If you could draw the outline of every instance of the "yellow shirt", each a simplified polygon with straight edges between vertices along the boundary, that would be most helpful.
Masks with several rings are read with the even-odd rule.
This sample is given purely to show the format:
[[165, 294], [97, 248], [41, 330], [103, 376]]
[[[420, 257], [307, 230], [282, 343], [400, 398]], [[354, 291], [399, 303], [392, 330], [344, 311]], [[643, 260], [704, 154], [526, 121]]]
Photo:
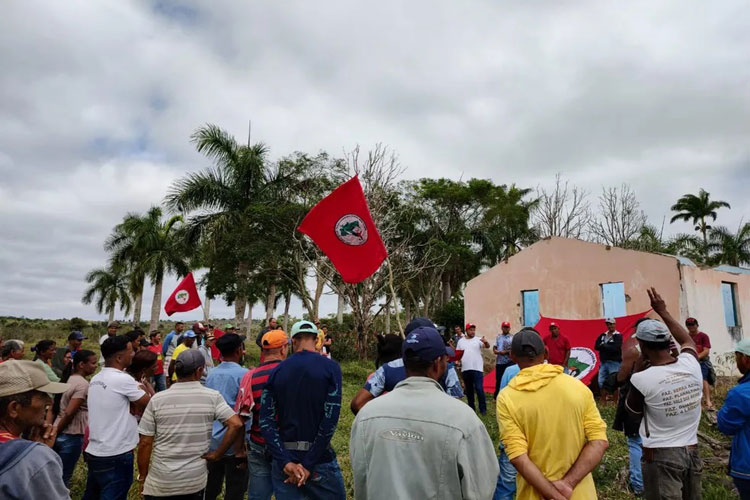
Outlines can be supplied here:
[[320, 329], [317, 336], [316, 345], [316, 351], [321, 352], [325, 338], [325, 333], [321, 330]]
[[[497, 401], [497, 417], [505, 452], [511, 460], [525, 454], [550, 481], [560, 480], [573, 465], [587, 441], [600, 440], [607, 441], [606, 424], [600, 415], [590, 390], [575, 378], [562, 374], [563, 368], [557, 365], [541, 364], [522, 369], [499, 394]], [[572, 495], [571, 500], [589, 500], [597, 498], [593, 477], [589, 473], [577, 486]], [[542, 496], [519, 474], [517, 478], [517, 500], [541, 500]]]
[[[188, 347], [183, 343], [182, 343], [175, 348], [172, 355], [172, 360], [176, 361], [179, 354], [185, 351], [191, 349]], [[172, 381], [177, 381], [176, 371], [172, 376]]]

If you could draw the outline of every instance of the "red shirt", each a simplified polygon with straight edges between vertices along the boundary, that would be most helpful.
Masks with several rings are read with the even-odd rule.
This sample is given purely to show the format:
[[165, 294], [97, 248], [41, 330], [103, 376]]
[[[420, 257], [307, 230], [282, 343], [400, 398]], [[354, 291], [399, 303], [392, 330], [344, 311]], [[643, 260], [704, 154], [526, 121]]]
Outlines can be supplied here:
[[565, 362], [566, 351], [570, 350], [571, 346], [569, 340], [562, 333], [555, 339], [551, 334], [542, 339], [549, 352], [548, 362], [552, 364], [561, 365]]
[[698, 332], [697, 334], [690, 336], [696, 345], [699, 355], [704, 349], [711, 349], [711, 344], [708, 335], [702, 332]]
[[19, 439], [19, 436], [16, 436], [6, 431], [0, 431], [0, 443], [4, 443], [12, 440]]
[[254, 442], [261, 445], [265, 444], [259, 425], [259, 416], [261, 395], [271, 373], [281, 362], [281, 360], [273, 360], [262, 363], [259, 367], [253, 371], [251, 378], [251, 385], [252, 395], [256, 403], [252, 410], [253, 418], [249, 434], [250, 439]]
[[164, 374], [164, 367], [162, 351], [162, 346], [157, 344], [158, 345], [151, 345], [146, 348], [157, 355], [157, 365], [154, 371], [154, 375]]
[[214, 343], [211, 347], [211, 354], [213, 359], [217, 361], [221, 359], [221, 354], [216, 346], [216, 342], [221, 336], [225, 335], [225, 331], [219, 330], [221, 329], [216, 328], [213, 333], [214, 339]]

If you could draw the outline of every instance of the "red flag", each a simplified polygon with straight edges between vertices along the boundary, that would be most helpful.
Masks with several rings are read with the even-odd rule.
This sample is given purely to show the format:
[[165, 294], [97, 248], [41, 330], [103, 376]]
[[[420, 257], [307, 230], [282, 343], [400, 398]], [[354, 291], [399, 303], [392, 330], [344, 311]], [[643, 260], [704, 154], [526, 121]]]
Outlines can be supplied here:
[[[559, 328], [561, 334], [566, 336], [571, 343], [571, 351], [569, 364], [574, 370], [570, 373], [587, 385], [599, 371], [599, 352], [594, 349], [596, 340], [600, 334], [606, 331], [606, 326], [603, 319], [577, 320], [550, 318], [542, 316], [534, 328], [540, 333], [543, 338], [549, 334], [549, 326], [553, 321]], [[627, 316], [615, 318], [617, 330], [623, 335], [623, 342], [634, 333], [634, 325], [641, 318], [646, 316], [651, 310]], [[494, 372], [484, 376], [484, 386], [485, 392], [494, 393], [495, 383]]]
[[371, 217], [363, 190], [357, 176], [338, 187], [330, 194], [313, 207], [297, 229], [310, 237], [329, 258], [346, 283], [358, 283], [370, 276], [378, 269], [387, 256], [387, 251]]
[[176, 312], [181, 312], [190, 311], [202, 305], [195, 283], [192, 272], [187, 274], [183, 280], [179, 283], [167, 300], [164, 307], [166, 313], [170, 316]]

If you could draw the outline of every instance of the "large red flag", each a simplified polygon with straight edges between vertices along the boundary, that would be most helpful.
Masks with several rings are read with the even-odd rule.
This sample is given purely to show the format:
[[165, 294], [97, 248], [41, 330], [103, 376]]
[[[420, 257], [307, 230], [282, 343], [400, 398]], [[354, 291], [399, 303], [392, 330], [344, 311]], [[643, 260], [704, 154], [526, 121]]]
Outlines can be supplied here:
[[167, 300], [164, 307], [166, 313], [170, 316], [176, 312], [181, 312], [190, 311], [202, 305], [195, 283], [192, 271], [185, 276], [185, 277], [177, 286]]
[[346, 283], [358, 283], [372, 275], [380, 266], [387, 256], [386, 248], [374, 224], [360, 183], [357, 175], [337, 188], [313, 207], [297, 229], [310, 237], [329, 258]]
[[[559, 328], [561, 334], [567, 337], [571, 345], [571, 352], [569, 362], [569, 366], [573, 368], [571, 375], [581, 380], [584, 384], [588, 385], [599, 370], [599, 352], [594, 349], [596, 340], [600, 334], [606, 331], [606, 326], [603, 319], [577, 320], [550, 318], [542, 316], [535, 326], [536, 330], [544, 337], [549, 334], [549, 326], [553, 321]], [[648, 314], [650, 309], [641, 313], [615, 318], [617, 329], [623, 336], [623, 341], [629, 338], [634, 332], [634, 326], [637, 321]], [[493, 393], [495, 386], [494, 371], [484, 377], [484, 386], [485, 392]]]

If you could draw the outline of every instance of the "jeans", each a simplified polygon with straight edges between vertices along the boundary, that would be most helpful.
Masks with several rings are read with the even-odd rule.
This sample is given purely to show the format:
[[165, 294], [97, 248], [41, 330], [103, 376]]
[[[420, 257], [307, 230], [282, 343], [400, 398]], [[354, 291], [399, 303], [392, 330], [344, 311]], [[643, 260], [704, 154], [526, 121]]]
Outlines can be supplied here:
[[337, 461], [335, 457], [331, 462], [319, 464], [314, 467], [305, 485], [301, 487], [283, 482], [288, 478], [275, 460], [272, 465], [272, 478], [276, 500], [346, 500], [346, 495], [343, 477]]
[[204, 500], [205, 489], [195, 493], [181, 495], [167, 496], [159, 496], [145, 495], [143, 500]]
[[220, 494], [225, 483], [226, 488], [224, 496], [224, 500], [243, 500], [248, 482], [246, 469], [238, 469], [238, 460], [232, 455], [226, 456], [215, 462], [207, 463], [208, 475], [205, 497], [206, 500], [215, 500]]
[[604, 387], [604, 382], [610, 375], [614, 373], [616, 374], [619, 370], [621, 362], [617, 361], [602, 361], [599, 370], [598, 377], [598, 381], [600, 389]]
[[628, 436], [627, 441], [629, 452], [629, 466], [630, 472], [629, 477], [631, 486], [634, 493], [642, 494], [644, 490], [643, 477], [641, 468], [642, 450], [642, 441], [640, 435], [636, 436]]
[[502, 379], [504, 373], [507, 368], [513, 364], [512, 362], [508, 364], [497, 364], [495, 372], [495, 389], [493, 397], [496, 399], [499, 392]]
[[70, 488], [70, 481], [76, 465], [82, 452], [83, 439], [83, 435], [63, 434], [58, 435], [53, 448], [55, 452], [59, 455], [62, 461], [63, 473], [63, 480], [66, 487]]
[[648, 500], [701, 500], [701, 486], [702, 464], [697, 447], [682, 447], [678, 448], [659, 448], [650, 450], [644, 449], [642, 465], [644, 484], [644, 497]]
[[496, 489], [492, 500], [512, 500], [515, 498], [516, 488], [516, 477], [517, 471], [511, 463], [506, 454], [503, 447], [501, 445], [498, 458], [500, 470], [497, 481]]
[[270, 500], [273, 493], [273, 485], [271, 477], [272, 461], [271, 455], [267, 452], [265, 447], [248, 440], [248, 473], [249, 477], [248, 490], [248, 500]]
[[166, 390], [166, 380], [165, 375], [166, 374], [162, 373], [160, 374], [156, 374], [153, 376], [154, 380], [154, 388], [156, 392], [160, 392]]
[[479, 412], [484, 415], [486, 412], [486, 401], [483, 386], [483, 372], [476, 370], [468, 370], [461, 373], [465, 384], [466, 394], [469, 406], [475, 410], [474, 397], [475, 391], [479, 402]]
[[742, 479], [733, 477], [734, 484], [738, 490], [739, 494], [741, 500], [750, 500], [750, 479]]
[[127, 500], [128, 492], [133, 481], [134, 453], [131, 451], [126, 453], [110, 457], [97, 457], [87, 453], [85, 455], [88, 466], [86, 489], [83, 496], [83, 500]]

